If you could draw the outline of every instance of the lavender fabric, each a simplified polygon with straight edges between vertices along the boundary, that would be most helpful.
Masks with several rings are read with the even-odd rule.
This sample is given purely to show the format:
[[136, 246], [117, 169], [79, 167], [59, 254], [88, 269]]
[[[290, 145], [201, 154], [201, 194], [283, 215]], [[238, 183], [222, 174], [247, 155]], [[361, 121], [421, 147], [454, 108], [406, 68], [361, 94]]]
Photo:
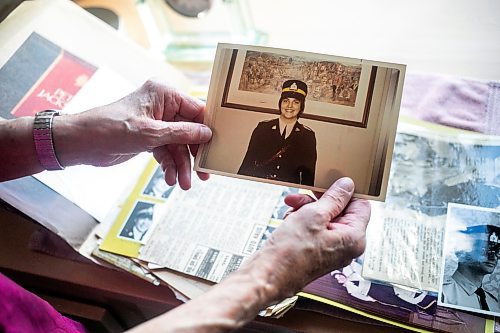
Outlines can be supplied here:
[[0, 273], [0, 332], [9, 333], [45, 333], [49, 332], [56, 333], [85, 333], [86, 331], [83, 325], [63, 316], [59, 313], [47, 302], [35, 295], [25, 290]]
[[500, 135], [500, 83], [494, 82], [480, 81], [449, 76], [421, 74], [408, 74], [405, 79], [401, 108], [401, 114], [440, 124], [492, 135]]

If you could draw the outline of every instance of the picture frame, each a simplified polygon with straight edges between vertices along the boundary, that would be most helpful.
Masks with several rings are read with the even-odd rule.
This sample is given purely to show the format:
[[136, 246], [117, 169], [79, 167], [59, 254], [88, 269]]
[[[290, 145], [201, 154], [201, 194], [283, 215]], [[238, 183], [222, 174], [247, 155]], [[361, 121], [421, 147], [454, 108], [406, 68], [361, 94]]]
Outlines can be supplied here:
[[377, 73], [377, 66], [370, 66], [364, 65], [362, 60], [350, 59], [331, 56], [320, 56], [309, 53], [299, 53], [290, 50], [262, 51], [247, 49], [233, 49], [231, 57], [229, 70], [225, 81], [224, 92], [221, 106], [251, 111], [267, 113], [275, 113], [277, 106], [275, 102], [280, 93], [281, 83], [287, 79], [298, 79], [308, 84], [309, 92], [306, 99], [308, 106], [302, 117], [308, 119], [337, 123], [358, 127], [366, 127], [373, 95], [373, 90]]

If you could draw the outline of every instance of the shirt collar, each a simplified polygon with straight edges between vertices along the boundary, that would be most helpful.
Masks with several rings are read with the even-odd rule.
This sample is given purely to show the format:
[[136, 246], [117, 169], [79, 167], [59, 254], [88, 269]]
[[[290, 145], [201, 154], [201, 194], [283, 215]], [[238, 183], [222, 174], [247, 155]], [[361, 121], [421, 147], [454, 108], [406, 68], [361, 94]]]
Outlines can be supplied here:
[[295, 126], [297, 122], [297, 120], [290, 124], [286, 124], [280, 119], [282, 118], [278, 118], [279, 122], [279, 130], [281, 134], [286, 125], [286, 129], [287, 131], [286, 133], [286, 137], [288, 137], [292, 131]]
[[456, 282], [458, 285], [462, 287], [469, 296], [475, 293], [476, 290], [482, 286], [477, 286], [474, 284], [457, 270], [457, 272], [456, 270], [452, 276], [452, 277]]

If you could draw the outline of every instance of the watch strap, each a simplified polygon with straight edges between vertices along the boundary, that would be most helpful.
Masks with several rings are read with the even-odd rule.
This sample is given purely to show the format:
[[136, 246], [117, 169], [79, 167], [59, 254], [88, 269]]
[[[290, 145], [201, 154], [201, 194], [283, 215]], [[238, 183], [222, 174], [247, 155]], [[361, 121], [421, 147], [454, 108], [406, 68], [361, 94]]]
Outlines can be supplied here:
[[53, 118], [61, 114], [60, 111], [54, 110], [47, 110], [36, 113], [34, 122], [33, 135], [37, 156], [42, 166], [47, 170], [60, 170], [64, 169], [57, 158], [54, 147], [52, 129]]

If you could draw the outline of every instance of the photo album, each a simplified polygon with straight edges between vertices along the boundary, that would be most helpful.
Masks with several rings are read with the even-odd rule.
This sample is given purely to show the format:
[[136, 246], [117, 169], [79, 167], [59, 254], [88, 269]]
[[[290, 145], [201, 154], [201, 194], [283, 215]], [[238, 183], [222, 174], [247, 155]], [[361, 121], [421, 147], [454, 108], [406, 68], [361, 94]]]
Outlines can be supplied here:
[[195, 169], [199, 171], [323, 192], [336, 180], [345, 176], [352, 178], [355, 184], [355, 196], [383, 201], [385, 197], [405, 73], [404, 65], [265, 47], [219, 44], [215, 58], [207, 101], [207, 112], [205, 124], [213, 129], [213, 137], [210, 143], [203, 145], [195, 161]]

